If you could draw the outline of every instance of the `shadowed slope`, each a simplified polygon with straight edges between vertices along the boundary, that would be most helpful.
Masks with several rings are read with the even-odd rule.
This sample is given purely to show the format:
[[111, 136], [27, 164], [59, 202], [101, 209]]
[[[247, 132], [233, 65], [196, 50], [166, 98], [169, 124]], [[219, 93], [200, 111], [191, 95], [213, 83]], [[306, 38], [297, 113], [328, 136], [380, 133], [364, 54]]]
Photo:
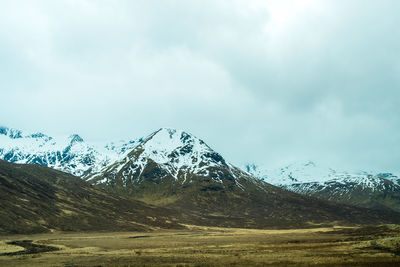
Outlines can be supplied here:
[[5, 162], [0, 160], [0, 233], [24, 233], [45, 232], [51, 230], [74, 231], [83, 231], [106, 230], [110, 231], [129, 230], [147, 230], [159, 227], [181, 227], [168, 216], [173, 213], [165, 209], [147, 205], [141, 202], [122, 198], [95, 188], [79, 178], [65, 173], [42, 166], [34, 165], [22, 165]]

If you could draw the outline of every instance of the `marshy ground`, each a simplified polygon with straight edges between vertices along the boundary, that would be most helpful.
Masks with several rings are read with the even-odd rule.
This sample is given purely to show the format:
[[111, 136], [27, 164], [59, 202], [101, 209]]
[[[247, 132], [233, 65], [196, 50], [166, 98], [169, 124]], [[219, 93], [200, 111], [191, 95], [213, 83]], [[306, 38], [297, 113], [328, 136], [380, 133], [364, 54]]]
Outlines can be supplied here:
[[143, 233], [135, 232], [111, 233], [62, 233], [42, 234], [25, 236], [21, 235], [0, 237], [0, 266], [267, 266], [385, 266], [400, 266], [400, 226], [381, 226], [354, 228], [339, 227], [325, 228], [279, 230], [263, 230], [207, 227], [188, 226], [188, 230], [161, 230]]

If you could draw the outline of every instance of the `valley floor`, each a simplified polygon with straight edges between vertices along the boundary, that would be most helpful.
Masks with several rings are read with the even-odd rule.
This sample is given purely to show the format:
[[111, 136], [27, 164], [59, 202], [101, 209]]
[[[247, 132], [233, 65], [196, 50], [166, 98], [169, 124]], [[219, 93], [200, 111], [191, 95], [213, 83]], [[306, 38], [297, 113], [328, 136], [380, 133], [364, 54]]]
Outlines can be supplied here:
[[[400, 226], [383, 226], [356, 228], [346, 228], [342, 227], [286, 230], [260, 230], [188, 226], [189, 230], [163, 230], [140, 233], [136, 232], [112, 233], [61, 233], [30, 235], [6, 236], [0, 237], [0, 266], [226, 266], [305, 266], [400, 266]], [[43, 252], [43, 250], [56, 248], [60, 250]], [[22, 254], [28, 251], [33, 254]], [[19, 241], [12, 244], [7, 244], [14, 241]], [[25, 251], [21, 246], [25, 246]]]

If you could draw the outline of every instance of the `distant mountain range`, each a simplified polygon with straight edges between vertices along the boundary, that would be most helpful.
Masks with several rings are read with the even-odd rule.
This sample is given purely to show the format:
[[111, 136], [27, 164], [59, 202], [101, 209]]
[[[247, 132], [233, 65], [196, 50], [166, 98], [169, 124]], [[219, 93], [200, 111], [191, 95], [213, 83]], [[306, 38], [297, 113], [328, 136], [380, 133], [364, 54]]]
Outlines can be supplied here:
[[0, 127], [0, 159], [15, 163], [34, 164], [39, 164], [69, 173], [81, 177], [85, 177], [97, 171], [124, 156], [124, 154], [136, 146], [140, 140], [132, 140], [127, 142], [121, 141], [117, 143], [110, 143], [102, 147], [96, 147], [87, 143], [78, 134], [73, 134], [65, 138], [57, 139], [42, 133], [24, 134], [22, 131], [5, 127]]
[[322, 167], [311, 161], [295, 163], [279, 169], [271, 170], [253, 164], [249, 164], [244, 167], [246, 171], [254, 176], [267, 182], [294, 192], [312, 196], [327, 200], [364, 207], [378, 209], [388, 209], [400, 212], [400, 177], [390, 173], [376, 173], [374, 174], [365, 172], [353, 173], [343, 172], [337, 171], [331, 168]]
[[[315, 224], [323, 224], [332, 222], [353, 223], [362, 223], [393, 222], [400, 218], [396, 208], [399, 182], [396, 176], [389, 174], [370, 175], [362, 174], [355, 176], [317, 168], [313, 162], [288, 166], [277, 171], [267, 171], [254, 165], [246, 165], [245, 171], [232, 165], [200, 139], [186, 132], [163, 127], [146, 137], [124, 142], [112, 143], [100, 148], [88, 144], [76, 134], [60, 140], [41, 133], [33, 134], [25, 134], [17, 130], [0, 127], [0, 158], [11, 162], [43, 165], [76, 175], [97, 187], [122, 197], [139, 200], [149, 204], [177, 211], [182, 222], [195, 224], [237, 227], [305, 227]], [[374, 211], [343, 205], [349, 204], [389, 211]], [[376, 193], [376, 199], [372, 201], [369, 189]], [[351, 196], [357, 194], [357, 202]], [[325, 200], [335, 201], [342, 204], [337, 204]]]

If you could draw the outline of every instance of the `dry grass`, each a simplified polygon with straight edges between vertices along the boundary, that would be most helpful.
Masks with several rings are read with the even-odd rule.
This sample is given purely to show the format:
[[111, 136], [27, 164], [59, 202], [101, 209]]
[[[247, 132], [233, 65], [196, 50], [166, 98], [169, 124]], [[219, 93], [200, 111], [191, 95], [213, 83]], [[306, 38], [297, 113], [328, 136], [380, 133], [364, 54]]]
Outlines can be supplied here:
[[[352, 227], [344, 230], [340, 228], [327, 228], [280, 230], [259, 230], [188, 226], [189, 230], [171, 231], [165, 230], [148, 233], [131, 232], [115, 233], [59, 233], [24, 236], [8, 236], [3, 238], [2, 244], [7, 240], [32, 239], [35, 243], [40, 244], [60, 247], [60, 251], [49, 252], [38, 254], [0, 257], [0, 266], [153, 266], [262, 266], [266, 265], [277, 266], [317, 265], [346, 266], [362, 265], [369, 266], [400, 266], [400, 256], [396, 256], [393, 249], [398, 244], [399, 236], [398, 232], [389, 233], [382, 237], [374, 235], [373, 229], [367, 234], [354, 228], [356, 235], [352, 231]], [[0, 253], [4, 252], [4, 246], [0, 246]]]
[[13, 245], [7, 244], [7, 241], [12, 241], [10, 240], [3, 240], [5, 241], [0, 241], [0, 254], [3, 253], [9, 253], [13, 252], [22, 251], [25, 249], [21, 247]]

